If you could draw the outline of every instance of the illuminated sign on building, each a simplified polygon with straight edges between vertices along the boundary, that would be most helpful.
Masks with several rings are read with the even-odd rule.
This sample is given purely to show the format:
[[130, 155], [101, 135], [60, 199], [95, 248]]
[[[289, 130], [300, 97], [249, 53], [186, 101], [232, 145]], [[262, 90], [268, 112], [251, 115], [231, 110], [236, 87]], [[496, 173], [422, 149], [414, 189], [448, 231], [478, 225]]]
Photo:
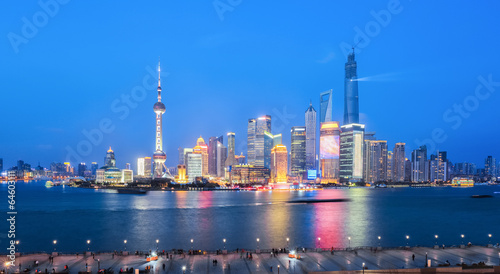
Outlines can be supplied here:
[[317, 170], [308, 170], [307, 173], [307, 179], [310, 180], [315, 180], [317, 177]]

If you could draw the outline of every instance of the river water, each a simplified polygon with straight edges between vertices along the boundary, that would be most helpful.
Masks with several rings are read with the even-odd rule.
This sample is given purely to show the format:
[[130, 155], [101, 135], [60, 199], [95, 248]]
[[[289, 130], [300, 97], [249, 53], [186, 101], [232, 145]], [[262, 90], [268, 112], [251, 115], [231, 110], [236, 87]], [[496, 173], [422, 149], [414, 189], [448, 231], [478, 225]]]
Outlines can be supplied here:
[[[19, 250], [23, 252], [52, 251], [55, 247], [62, 252], [81, 252], [88, 249], [95, 251], [156, 249], [156, 239], [159, 249], [191, 249], [191, 238], [195, 249], [212, 250], [224, 248], [224, 238], [226, 248], [264, 249], [302, 246], [331, 248], [381, 245], [387, 247], [414, 245], [433, 246], [437, 239], [439, 245], [459, 245], [462, 241], [477, 244], [487, 244], [490, 240], [487, 234], [492, 234], [491, 240], [493, 244], [500, 242], [500, 193], [500, 186], [478, 186], [471, 188], [438, 187], [434, 188], [402, 188], [372, 189], [368, 188], [330, 189], [314, 191], [233, 192], [213, 191], [198, 192], [178, 191], [153, 191], [145, 195], [118, 194], [113, 191], [75, 188], [64, 186], [46, 188], [43, 182], [17, 182], [16, 187], [16, 204], [17, 208], [16, 239], [20, 241]], [[331, 199], [348, 198], [349, 202], [296, 204], [287, 202], [299, 199]], [[1, 225], [0, 238], [1, 244], [7, 248], [8, 223], [4, 221]], [[2, 206], [7, 212], [7, 184], [0, 184]], [[469, 197], [475, 194], [491, 194], [494, 198], [474, 199]], [[52, 244], [57, 239], [57, 245]]]

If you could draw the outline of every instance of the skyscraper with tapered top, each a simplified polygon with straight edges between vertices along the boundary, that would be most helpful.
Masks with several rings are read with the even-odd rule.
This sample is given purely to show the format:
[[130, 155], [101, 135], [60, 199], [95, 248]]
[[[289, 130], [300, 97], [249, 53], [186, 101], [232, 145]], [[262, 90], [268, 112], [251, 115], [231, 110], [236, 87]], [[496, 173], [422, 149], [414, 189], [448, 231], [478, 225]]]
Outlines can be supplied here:
[[345, 64], [344, 94], [344, 125], [353, 124], [359, 123], [359, 99], [358, 92], [357, 69], [357, 64], [355, 60], [354, 47], [353, 52], [348, 55], [348, 60]]
[[306, 139], [306, 170], [312, 170], [316, 168], [316, 111], [313, 107], [311, 102], [305, 113], [305, 117]]
[[166, 154], [163, 150], [162, 135], [162, 116], [165, 112], [166, 109], [164, 104], [161, 101], [161, 94], [162, 88], [161, 90], [160, 75], [160, 61], [158, 67], [158, 85], [157, 89], [158, 95], [157, 94], [158, 101], [154, 105], [154, 110], [156, 117], [156, 136], [155, 141], [156, 139], [155, 145], [156, 149], [153, 155], [154, 167], [154, 171], [153, 178], [160, 178], [164, 177], [166, 168], [164, 164], [166, 160]]

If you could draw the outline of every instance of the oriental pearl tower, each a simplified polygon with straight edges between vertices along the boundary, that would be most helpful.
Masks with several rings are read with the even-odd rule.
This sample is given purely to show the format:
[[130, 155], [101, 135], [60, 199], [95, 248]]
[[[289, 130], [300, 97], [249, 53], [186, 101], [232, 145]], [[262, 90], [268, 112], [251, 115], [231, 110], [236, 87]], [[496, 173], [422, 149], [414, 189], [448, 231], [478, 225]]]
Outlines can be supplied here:
[[158, 94], [158, 101], [154, 105], [154, 111], [156, 115], [156, 140], [155, 145], [156, 149], [153, 155], [154, 167], [154, 171], [153, 178], [160, 178], [167, 177], [168, 172], [164, 164], [166, 160], [166, 154], [163, 150], [162, 135], [162, 116], [166, 109], [164, 104], [161, 101], [161, 95], [160, 72], [160, 62], [159, 60], [158, 69], [158, 86], [157, 90]]

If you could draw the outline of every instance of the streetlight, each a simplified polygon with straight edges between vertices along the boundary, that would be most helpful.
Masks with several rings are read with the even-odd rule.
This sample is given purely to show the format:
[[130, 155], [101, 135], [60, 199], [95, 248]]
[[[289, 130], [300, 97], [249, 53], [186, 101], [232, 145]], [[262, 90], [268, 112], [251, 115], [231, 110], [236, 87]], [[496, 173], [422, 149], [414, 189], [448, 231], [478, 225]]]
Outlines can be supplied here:
[[461, 234], [462, 241], [462, 245], [464, 245], [464, 236], [465, 238], [464, 234]]
[[260, 239], [258, 238], [256, 239], [257, 243], [257, 249], [260, 249], [259, 246]]
[[16, 243], [16, 252], [18, 252], [18, 246], [20, 242], [18, 239], [15, 243]]
[[409, 240], [410, 236], [408, 235], [406, 235], [407, 245], [408, 247], [409, 245]]
[[321, 248], [321, 244], [320, 243], [321, 239], [322, 238], [318, 237], [318, 243], [320, 250]]
[[182, 266], [183, 273], [185, 273], [186, 269], [186, 266]]
[[364, 274], [365, 267], [365, 264], [363, 261], [362, 266], [362, 270]]
[[287, 249], [289, 249], [289, 238], [288, 237], [286, 238], [287, 244]]
[[225, 237], [223, 240], [224, 246], [224, 251], [226, 248], [226, 244], [225, 246], [226, 241]]
[[278, 274], [279, 274], [280, 266], [280, 265], [277, 266], [278, 270]]
[[157, 248], [157, 252], [158, 254], [158, 249], [159, 239], [156, 239]]
[[379, 244], [379, 248], [381, 245], [381, 236], [378, 236]]
[[53, 241], [54, 247], [54, 252], [56, 252], [56, 248], [57, 240], [55, 240]]
[[426, 251], [425, 265], [425, 267], [428, 267], [428, 258], [427, 260], [428, 256], [427, 252]]
[[127, 240], [124, 240], [124, 249], [126, 252], [126, 248]]
[[437, 239], [438, 241], [438, 235], [434, 235], [434, 236], [436, 240], [435, 245], [438, 245]]
[[88, 251], [90, 251], [90, 242], [92, 241], [88, 240], [87, 239]]
[[350, 249], [351, 241], [351, 237], [350, 236], [348, 237], [349, 243], [349, 247]]
[[492, 234], [488, 234], [489, 240], [489, 246], [491, 244], [491, 240]]
[[191, 250], [193, 250], [193, 239], [190, 240], [191, 244]]

